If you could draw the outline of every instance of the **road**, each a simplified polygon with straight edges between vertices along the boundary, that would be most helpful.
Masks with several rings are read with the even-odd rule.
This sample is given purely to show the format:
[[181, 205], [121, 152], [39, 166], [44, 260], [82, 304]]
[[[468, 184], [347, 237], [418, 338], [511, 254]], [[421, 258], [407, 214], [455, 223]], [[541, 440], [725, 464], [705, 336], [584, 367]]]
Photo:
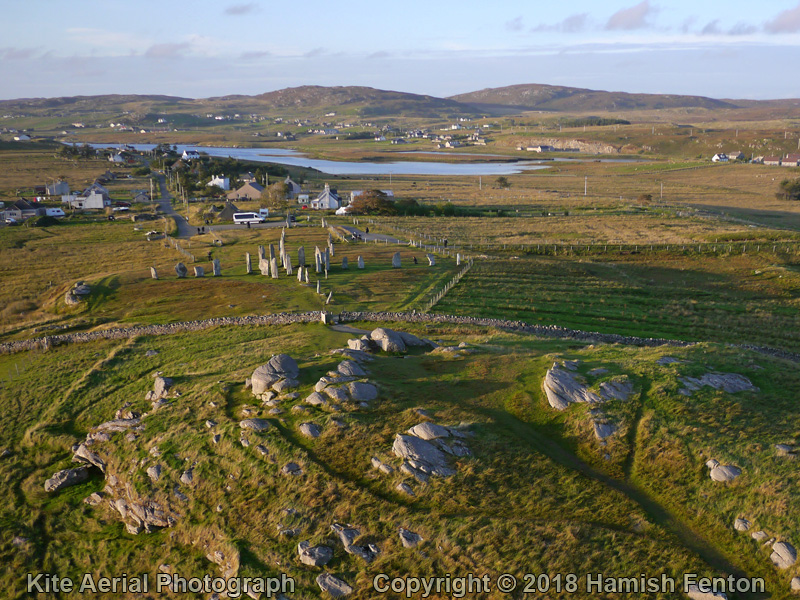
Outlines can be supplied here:
[[393, 237], [384, 234], [366, 233], [355, 227], [351, 226], [341, 226], [341, 228], [352, 234], [359, 234], [364, 241], [373, 241], [375, 240], [387, 242], [391, 244], [404, 243], [403, 241]]

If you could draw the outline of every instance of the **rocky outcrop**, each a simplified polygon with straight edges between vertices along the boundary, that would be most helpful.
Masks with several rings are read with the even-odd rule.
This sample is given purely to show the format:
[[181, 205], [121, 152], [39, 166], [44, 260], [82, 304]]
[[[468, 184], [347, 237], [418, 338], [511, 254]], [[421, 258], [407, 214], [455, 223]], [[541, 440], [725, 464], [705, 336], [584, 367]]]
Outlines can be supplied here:
[[87, 466], [77, 467], [78, 468], [65, 469], [57, 472], [50, 478], [45, 481], [44, 488], [46, 492], [56, 492], [67, 487], [72, 486], [87, 480], [89, 475]]
[[348, 595], [353, 592], [353, 588], [344, 581], [328, 573], [323, 573], [316, 577], [316, 582], [322, 591], [327, 593], [334, 598], [339, 598]]
[[344, 526], [335, 522], [331, 528], [338, 536], [346, 552], [357, 556], [368, 562], [372, 562], [380, 552], [377, 546], [373, 544], [360, 545], [353, 542], [361, 535], [360, 530], [349, 526]]
[[769, 559], [780, 569], [785, 569], [789, 568], [795, 564], [797, 560], [797, 553], [794, 547], [787, 542], [781, 541], [774, 544], [772, 548], [773, 551]]
[[400, 334], [390, 329], [384, 328], [375, 328], [370, 334], [370, 339], [377, 344], [382, 351], [394, 353], [401, 353], [406, 351], [406, 345], [402, 337]]
[[683, 395], [690, 396], [696, 391], [706, 386], [729, 393], [736, 393], [744, 391], [760, 391], [750, 381], [747, 377], [734, 373], [708, 373], [699, 378], [695, 378], [686, 376], [678, 378], [684, 387], [678, 391]]
[[393, 444], [393, 453], [404, 461], [400, 470], [410, 475], [421, 481], [426, 481], [430, 475], [448, 477], [456, 473], [449, 465], [449, 456], [461, 457], [469, 455], [469, 450], [460, 438], [464, 436], [462, 432], [430, 423], [423, 423], [411, 428], [408, 434], [397, 434]]
[[299, 378], [299, 368], [295, 360], [291, 357], [285, 354], [278, 354], [270, 359], [267, 363], [256, 368], [251, 377], [251, 382], [252, 392], [255, 396], [259, 396], [270, 389], [274, 384], [282, 380], [289, 380], [294, 383], [293, 388], [298, 384], [296, 382]]
[[319, 567], [326, 565], [333, 557], [333, 549], [327, 546], [321, 545], [312, 547], [308, 541], [303, 541], [298, 544], [298, 553], [300, 562], [308, 566]]
[[422, 537], [418, 534], [407, 529], [401, 527], [399, 530], [399, 536], [401, 540], [402, 545], [406, 548], [413, 548], [420, 544], [420, 543], [424, 541]]
[[602, 398], [588, 389], [585, 384], [580, 381], [577, 375], [554, 363], [553, 367], [547, 371], [544, 381], [544, 390], [550, 405], [557, 410], [565, 410], [571, 403], [580, 402], [592, 404], [601, 402]]

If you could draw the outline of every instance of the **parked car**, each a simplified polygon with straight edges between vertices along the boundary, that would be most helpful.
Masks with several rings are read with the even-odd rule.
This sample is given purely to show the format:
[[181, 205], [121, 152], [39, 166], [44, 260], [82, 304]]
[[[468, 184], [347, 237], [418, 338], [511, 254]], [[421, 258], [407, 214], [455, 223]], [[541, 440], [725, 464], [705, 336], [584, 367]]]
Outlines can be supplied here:
[[119, 207], [124, 207], [129, 208], [131, 207], [131, 203], [123, 201], [118, 201], [114, 203], [114, 206]]
[[17, 220], [15, 218], [11, 217], [7, 217], [5, 220], [5, 223], [10, 226], [17, 225], [19, 224]]

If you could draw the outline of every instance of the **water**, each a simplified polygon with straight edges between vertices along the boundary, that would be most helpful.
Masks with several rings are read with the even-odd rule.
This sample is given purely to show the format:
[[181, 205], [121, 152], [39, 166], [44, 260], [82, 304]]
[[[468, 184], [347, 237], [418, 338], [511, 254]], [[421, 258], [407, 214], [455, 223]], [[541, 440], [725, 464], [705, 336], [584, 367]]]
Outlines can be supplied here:
[[[544, 169], [548, 167], [531, 161], [501, 163], [456, 163], [401, 161], [389, 162], [361, 162], [339, 161], [309, 158], [304, 154], [294, 150], [282, 148], [253, 148], [211, 147], [188, 145], [177, 145], [179, 154], [186, 150], [192, 150], [216, 157], [229, 157], [242, 160], [311, 168], [330, 175], [472, 175], [477, 176], [510, 175], [532, 170]], [[154, 149], [155, 144], [130, 144], [137, 150], [145, 151]], [[120, 148], [120, 145], [98, 144], [89, 144], [96, 148]]]

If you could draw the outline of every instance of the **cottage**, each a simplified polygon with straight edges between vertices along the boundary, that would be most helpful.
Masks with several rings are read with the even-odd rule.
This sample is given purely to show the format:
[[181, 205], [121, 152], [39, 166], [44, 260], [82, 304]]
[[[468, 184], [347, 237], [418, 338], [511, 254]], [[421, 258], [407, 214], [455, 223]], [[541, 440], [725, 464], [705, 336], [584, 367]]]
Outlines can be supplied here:
[[46, 194], [53, 196], [62, 195], [66, 195], [70, 194], [70, 189], [69, 185], [66, 181], [60, 180], [47, 185], [46, 186]]
[[133, 194], [132, 202], [137, 203], [149, 203], [151, 200], [150, 196], [148, 192], [144, 190], [135, 190]]
[[200, 159], [201, 157], [199, 152], [192, 150], [184, 150], [184, 151], [181, 158], [184, 160], [193, 160]]
[[240, 175], [239, 178], [243, 183], [253, 183], [257, 181], [257, 179], [255, 175], [251, 172], [247, 172]]
[[311, 208], [317, 210], [335, 210], [339, 208], [341, 204], [341, 200], [335, 190], [331, 190], [327, 182], [323, 191], [315, 199], [311, 201]]
[[769, 166], [781, 166], [781, 158], [777, 156], [765, 156], [763, 159], [763, 164]]
[[127, 161], [126, 160], [125, 156], [121, 153], [115, 153], [117, 154], [111, 153], [113, 154], [109, 155], [108, 160], [116, 164], [123, 164]]
[[781, 161], [781, 166], [790, 167], [796, 167], [800, 165], [800, 154], [787, 154]]
[[226, 177], [214, 175], [207, 185], [209, 186], [215, 186], [225, 191], [230, 191], [230, 178]]
[[729, 161], [729, 157], [724, 153], [717, 153], [719, 154], [715, 154], [712, 158], [712, 162], [718, 163], [719, 162], [727, 162]]
[[301, 186], [295, 182], [294, 182], [288, 175], [284, 181], [287, 187], [287, 199], [296, 199], [302, 192]]
[[228, 200], [242, 199], [243, 200], [259, 200], [265, 188], [256, 182], [246, 183], [236, 190], [228, 193], [227, 196]]
[[745, 160], [745, 154], [741, 151], [735, 151], [731, 153], [728, 153], [728, 158], [733, 161], [740, 160]]

